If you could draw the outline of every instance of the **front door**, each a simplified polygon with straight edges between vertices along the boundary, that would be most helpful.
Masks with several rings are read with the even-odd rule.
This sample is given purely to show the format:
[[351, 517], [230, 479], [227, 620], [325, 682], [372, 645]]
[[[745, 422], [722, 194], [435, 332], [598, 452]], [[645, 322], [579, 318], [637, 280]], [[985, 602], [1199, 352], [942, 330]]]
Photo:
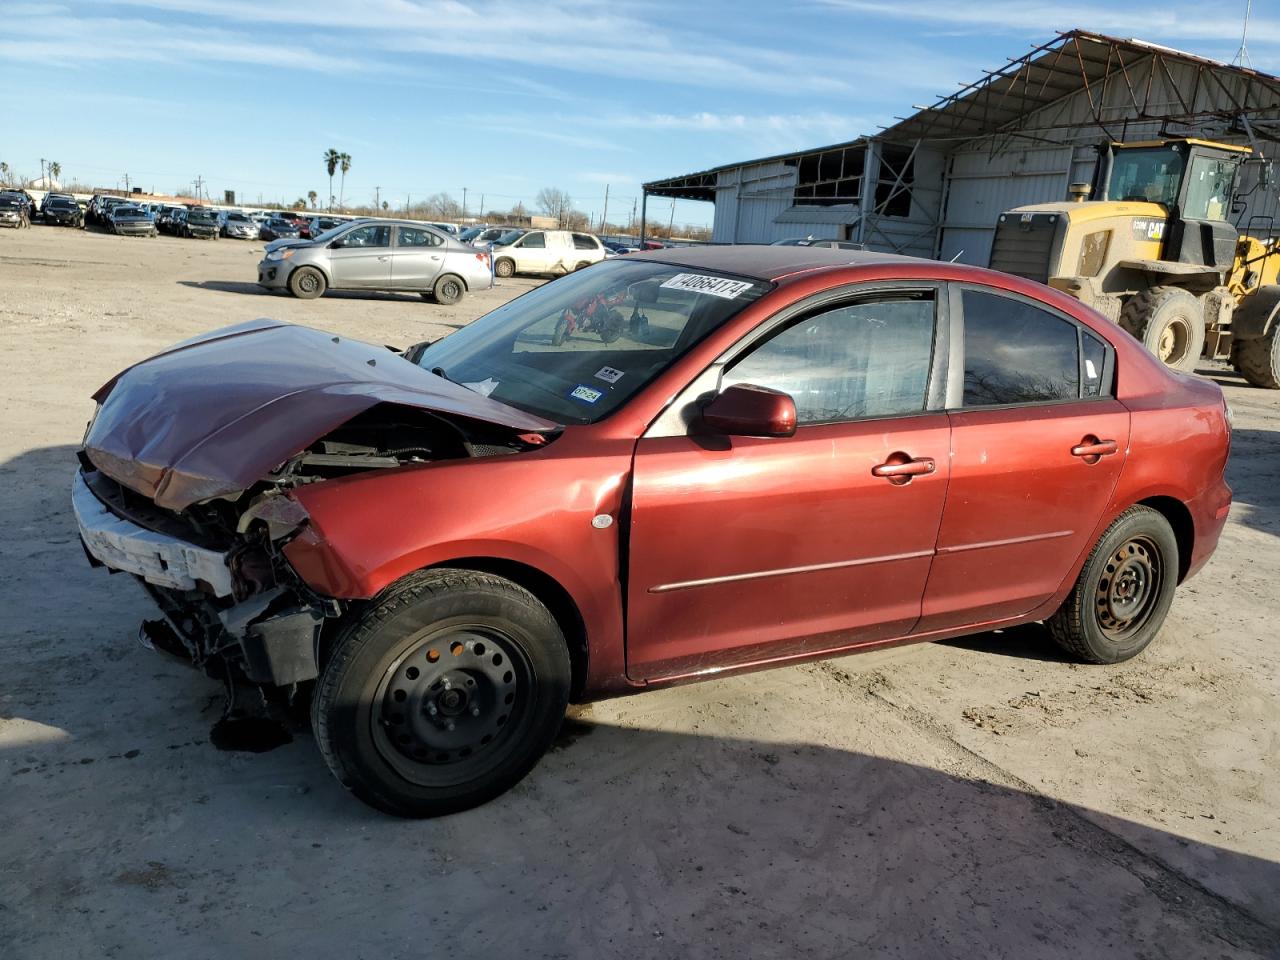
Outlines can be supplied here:
[[510, 251], [515, 260], [517, 271], [533, 273], [544, 272], [547, 268], [548, 255], [547, 240], [547, 234], [542, 231], [533, 231], [526, 234], [514, 243]]
[[[950, 426], [944, 411], [928, 412], [937, 312], [933, 290], [883, 292], [825, 307], [780, 325], [730, 363], [720, 384], [750, 383], [785, 391], [796, 401], [799, 425], [792, 438], [705, 438], [689, 435], [642, 438], [635, 453], [628, 580], [627, 657], [631, 679], [656, 679], [826, 650], [903, 635], [917, 622], [947, 488]], [[883, 466], [918, 460], [918, 473], [885, 477]]]
[[339, 288], [385, 288], [390, 285], [391, 273], [391, 224], [369, 224], [352, 229], [330, 243], [331, 286]]
[[392, 286], [398, 289], [430, 290], [443, 265], [443, 237], [425, 228], [410, 227], [401, 225], [396, 228], [396, 242], [392, 252]]
[[962, 289], [965, 364], [962, 406], [951, 411], [952, 443], [950, 487], [917, 633], [1021, 616], [1035, 609], [1055, 593], [1089, 542], [1115, 487], [1127, 453], [1130, 414], [1110, 393], [1111, 351], [1102, 341], [1068, 318], [1011, 295], [970, 287]]

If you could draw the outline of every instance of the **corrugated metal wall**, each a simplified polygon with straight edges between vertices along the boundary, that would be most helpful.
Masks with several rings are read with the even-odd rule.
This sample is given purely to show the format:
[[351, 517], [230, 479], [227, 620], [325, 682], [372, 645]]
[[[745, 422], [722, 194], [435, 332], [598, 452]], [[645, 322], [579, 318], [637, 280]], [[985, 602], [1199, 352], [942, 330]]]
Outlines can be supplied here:
[[[1128, 84], [1116, 83], [1091, 92], [1105, 128], [1099, 125], [1090, 104], [1090, 94], [1083, 90], [1029, 115], [1018, 128], [1028, 135], [1004, 134], [969, 143], [953, 152], [946, 181], [945, 213], [938, 243], [938, 257], [984, 266], [988, 261], [995, 223], [1000, 213], [1021, 205], [1066, 200], [1069, 182], [1092, 182], [1098, 146], [1109, 139], [1128, 143], [1161, 136], [1160, 121], [1136, 121]], [[1150, 78], [1152, 104], [1167, 104], [1172, 112], [1183, 112], [1169, 75], [1157, 68], [1152, 78], [1153, 60], [1127, 66], [1132, 89], [1144, 91]], [[1232, 99], [1243, 100], [1240, 78], [1224, 77], [1222, 84], [1199, 83], [1190, 112], [1233, 112]], [[1197, 130], [1177, 124], [1176, 133], [1195, 135], [1248, 146], [1247, 137], [1227, 131], [1228, 121], [1214, 119]], [[1248, 211], [1243, 215], [1241, 226], [1253, 212], [1276, 215], [1278, 189], [1274, 183], [1247, 196]], [[1182, 91], [1194, 87], [1194, 65], [1165, 61], [1172, 79]], [[1275, 156], [1276, 144], [1265, 144], [1263, 153]], [[1057, 140], [1057, 144], [1043, 144], [1043, 139]]]

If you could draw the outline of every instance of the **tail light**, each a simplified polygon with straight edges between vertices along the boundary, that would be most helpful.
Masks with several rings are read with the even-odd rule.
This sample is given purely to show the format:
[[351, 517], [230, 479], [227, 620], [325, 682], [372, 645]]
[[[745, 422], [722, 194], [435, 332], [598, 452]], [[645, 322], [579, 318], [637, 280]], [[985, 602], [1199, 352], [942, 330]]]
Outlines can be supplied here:
[[488, 268], [490, 259], [490, 253], [483, 251], [475, 254], [477, 260], [483, 264]]

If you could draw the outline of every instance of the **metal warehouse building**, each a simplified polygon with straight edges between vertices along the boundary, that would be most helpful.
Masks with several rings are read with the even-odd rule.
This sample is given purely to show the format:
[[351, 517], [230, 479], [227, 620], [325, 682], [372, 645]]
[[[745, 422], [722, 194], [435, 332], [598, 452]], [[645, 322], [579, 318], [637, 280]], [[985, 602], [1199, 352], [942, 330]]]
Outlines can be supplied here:
[[[1134, 39], [1119, 39], [1078, 30], [1068, 32], [880, 133], [835, 145], [730, 165], [644, 184], [645, 199], [654, 196], [715, 202], [713, 241], [724, 243], [767, 243], [784, 238], [809, 236], [852, 240], [877, 250], [986, 265], [999, 213], [1020, 205], [1067, 199], [1071, 183], [1091, 183], [1105, 144], [1175, 136], [1195, 136], [1254, 148], [1261, 158], [1280, 155], [1280, 78]], [[1240, 227], [1270, 233], [1278, 208], [1280, 168], [1269, 176], [1269, 164], [1250, 163], [1240, 178], [1245, 209], [1237, 215]]]

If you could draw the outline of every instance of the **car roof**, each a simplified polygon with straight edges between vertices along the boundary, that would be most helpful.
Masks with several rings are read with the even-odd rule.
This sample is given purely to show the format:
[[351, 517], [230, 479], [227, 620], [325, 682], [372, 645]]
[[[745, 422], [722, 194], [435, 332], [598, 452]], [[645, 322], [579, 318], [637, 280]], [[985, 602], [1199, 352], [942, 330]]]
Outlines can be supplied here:
[[804, 246], [781, 246], [744, 244], [667, 248], [628, 255], [633, 259], [653, 260], [679, 266], [733, 273], [762, 280], [773, 281], [791, 274], [819, 269], [882, 264], [917, 264], [922, 271], [937, 265], [936, 261], [877, 252]]

